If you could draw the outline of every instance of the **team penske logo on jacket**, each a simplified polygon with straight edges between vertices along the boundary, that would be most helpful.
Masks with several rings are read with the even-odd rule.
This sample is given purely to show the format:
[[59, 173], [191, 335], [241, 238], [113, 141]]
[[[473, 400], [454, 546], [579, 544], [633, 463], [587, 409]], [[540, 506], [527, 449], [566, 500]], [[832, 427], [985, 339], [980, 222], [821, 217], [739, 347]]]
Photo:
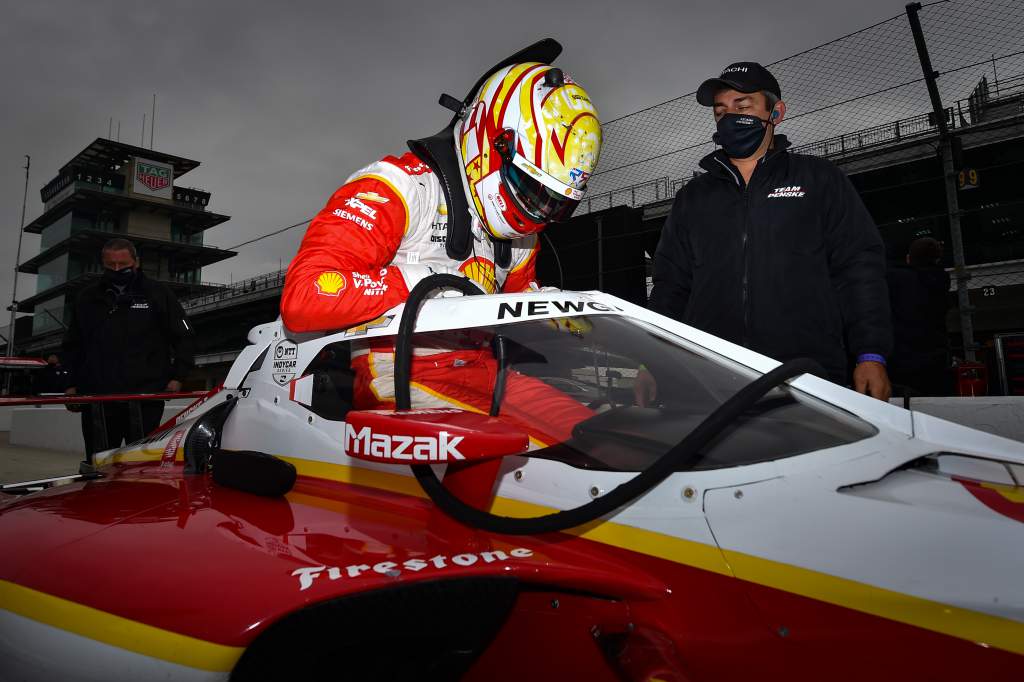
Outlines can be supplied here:
[[315, 285], [319, 295], [335, 297], [339, 295], [341, 291], [346, 288], [346, 279], [340, 272], [334, 271], [327, 271], [320, 274], [315, 281]]
[[432, 462], [445, 462], [466, 459], [457, 447], [465, 437], [459, 436], [452, 436], [446, 431], [442, 431], [436, 436], [420, 436], [390, 435], [374, 433], [366, 426], [358, 430], [346, 423], [344, 428], [343, 449], [346, 454], [359, 454], [384, 460]]
[[767, 195], [767, 198], [783, 198], [792, 197], [797, 198], [805, 196], [805, 193], [801, 186], [787, 186], [775, 188]]

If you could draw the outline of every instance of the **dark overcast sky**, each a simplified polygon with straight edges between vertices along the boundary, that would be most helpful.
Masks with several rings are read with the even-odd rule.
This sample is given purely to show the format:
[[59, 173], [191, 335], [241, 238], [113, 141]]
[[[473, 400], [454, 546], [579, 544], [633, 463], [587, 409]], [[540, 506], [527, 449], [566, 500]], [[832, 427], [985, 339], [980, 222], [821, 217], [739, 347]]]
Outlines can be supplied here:
[[[389, 3], [311, 2], [39, 2], [5, 2], [0, 30], [0, 92], [4, 93], [0, 136], [0, 301], [9, 304], [22, 194], [24, 154], [32, 155], [27, 221], [42, 213], [39, 190], [71, 157], [98, 136], [106, 136], [110, 115], [121, 122], [121, 141], [139, 144], [143, 113], [149, 113], [152, 93], [158, 97], [154, 148], [203, 163], [179, 183], [212, 191], [211, 210], [232, 216], [232, 220], [205, 233], [207, 243], [225, 248], [313, 215], [347, 174], [381, 155], [405, 151], [405, 139], [435, 133], [449, 117], [435, 102], [442, 90], [461, 97], [485, 68], [530, 42], [551, 35], [565, 46], [558, 63], [587, 88], [605, 121], [693, 90], [731, 60], [750, 59], [768, 63], [904, 11], [904, 0], [797, 0], [709, 2], [660, 1], [454, 2], [397, 0]], [[293, 255], [303, 232], [300, 228], [242, 249], [238, 257], [203, 270], [206, 281], [224, 282], [276, 269]], [[38, 236], [25, 235], [22, 261], [38, 253]], [[34, 276], [19, 277], [19, 299], [35, 293]]]

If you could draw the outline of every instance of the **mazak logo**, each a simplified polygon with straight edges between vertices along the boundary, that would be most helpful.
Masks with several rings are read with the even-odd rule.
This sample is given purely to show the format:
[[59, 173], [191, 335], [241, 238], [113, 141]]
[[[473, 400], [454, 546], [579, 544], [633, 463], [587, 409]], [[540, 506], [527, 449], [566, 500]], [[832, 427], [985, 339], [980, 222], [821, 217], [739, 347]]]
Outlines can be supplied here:
[[461, 436], [452, 436], [446, 431], [442, 431], [436, 436], [414, 436], [377, 434], [372, 432], [369, 425], [357, 430], [346, 422], [344, 430], [343, 447], [345, 454], [358, 454], [383, 460], [415, 461], [426, 462], [442, 462], [466, 460], [457, 446], [465, 439]]
[[785, 187], [774, 188], [767, 196], [767, 198], [783, 198], [792, 197], [797, 198], [806, 196], [801, 186], [787, 186]]
[[141, 161], [136, 161], [136, 180], [140, 182], [152, 191], [156, 191], [164, 188], [170, 185], [172, 181], [170, 169]]

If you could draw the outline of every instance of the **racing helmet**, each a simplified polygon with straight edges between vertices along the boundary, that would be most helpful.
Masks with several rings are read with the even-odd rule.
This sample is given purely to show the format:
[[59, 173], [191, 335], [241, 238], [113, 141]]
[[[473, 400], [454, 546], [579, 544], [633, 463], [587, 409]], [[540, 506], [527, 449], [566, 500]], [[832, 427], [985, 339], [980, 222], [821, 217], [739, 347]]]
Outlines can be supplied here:
[[541, 231], [548, 223], [567, 220], [584, 196], [588, 180], [597, 166], [602, 140], [602, 132], [597, 112], [585, 90], [559, 69], [543, 63], [529, 62], [501, 68], [486, 80], [467, 107], [456, 128], [456, 147], [462, 164], [464, 188], [478, 217], [491, 235], [500, 239], [514, 239]]

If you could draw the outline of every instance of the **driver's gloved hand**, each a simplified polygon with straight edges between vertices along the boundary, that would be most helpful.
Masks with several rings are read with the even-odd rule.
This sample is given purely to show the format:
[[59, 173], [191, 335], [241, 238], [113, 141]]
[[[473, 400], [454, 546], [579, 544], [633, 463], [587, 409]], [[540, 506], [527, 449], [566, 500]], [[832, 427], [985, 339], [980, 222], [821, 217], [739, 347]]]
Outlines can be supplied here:
[[564, 291], [558, 287], [550, 286], [541, 286], [536, 282], [531, 282], [529, 285], [529, 291], [534, 292], [559, 292]]

